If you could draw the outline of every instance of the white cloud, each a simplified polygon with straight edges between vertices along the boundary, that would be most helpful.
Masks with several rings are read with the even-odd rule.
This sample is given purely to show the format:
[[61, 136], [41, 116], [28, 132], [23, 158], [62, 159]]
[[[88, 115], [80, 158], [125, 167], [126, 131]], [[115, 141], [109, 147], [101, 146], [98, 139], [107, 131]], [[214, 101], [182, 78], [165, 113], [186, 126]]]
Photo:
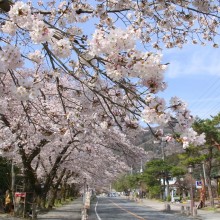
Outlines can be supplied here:
[[210, 46], [187, 45], [186, 45], [183, 49], [173, 48], [175, 49], [165, 50], [164, 53], [164, 59], [166, 59], [166, 62], [170, 62], [167, 72], [165, 73], [167, 77], [174, 78], [175, 78], [188, 75], [219, 75], [220, 77], [220, 63], [219, 61], [220, 57], [220, 53], [219, 49], [213, 48]]

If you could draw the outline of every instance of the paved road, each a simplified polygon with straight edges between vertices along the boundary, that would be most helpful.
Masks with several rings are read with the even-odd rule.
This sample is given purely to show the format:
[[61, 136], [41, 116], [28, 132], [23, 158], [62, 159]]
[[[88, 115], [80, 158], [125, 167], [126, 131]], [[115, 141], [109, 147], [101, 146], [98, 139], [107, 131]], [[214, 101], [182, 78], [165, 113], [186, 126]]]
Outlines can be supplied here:
[[176, 214], [170, 213], [161, 212], [157, 210], [150, 208], [152, 207], [141, 206], [133, 202], [119, 198], [119, 197], [110, 198], [106, 198], [100, 197], [95, 201], [93, 202], [89, 215], [89, 220], [116, 220], [114, 219], [121, 220], [162, 220], [160, 219], [169, 220], [189, 220], [190, 218]]

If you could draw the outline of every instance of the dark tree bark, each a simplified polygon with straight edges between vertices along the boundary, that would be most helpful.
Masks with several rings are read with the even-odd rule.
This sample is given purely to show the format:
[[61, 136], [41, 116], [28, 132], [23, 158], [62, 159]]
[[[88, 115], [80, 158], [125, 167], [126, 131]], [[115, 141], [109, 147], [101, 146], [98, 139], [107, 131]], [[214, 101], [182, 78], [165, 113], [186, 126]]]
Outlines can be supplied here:
[[210, 202], [210, 206], [213, 207], [214, 207], [214, 200], [212, 188], [211, 183], [211, 175], [212, 167], [213, 151], [213, 147], [209, 147], [208, 150], [209, 151], [208, 154], [208, 158], [205, 165], [207, 166], [205, 166], [206, 170], [206, 181], [208, 189], [209, 198]]
[[64, 176], [65, 176], [66, 172], [66, 168], [64, 168], [62, 172], [61, 173], [61, 174], [56, 182], [56, 184], [52, 187], [51, 191], [52, 189], [52, 194], [51, 198], [49, 202], [48, 208], [51, 209], [52, 209], [53, 205], [54, 206], [56, 198], [57, 198], [57, 195], [58, 189], [62, 181]]

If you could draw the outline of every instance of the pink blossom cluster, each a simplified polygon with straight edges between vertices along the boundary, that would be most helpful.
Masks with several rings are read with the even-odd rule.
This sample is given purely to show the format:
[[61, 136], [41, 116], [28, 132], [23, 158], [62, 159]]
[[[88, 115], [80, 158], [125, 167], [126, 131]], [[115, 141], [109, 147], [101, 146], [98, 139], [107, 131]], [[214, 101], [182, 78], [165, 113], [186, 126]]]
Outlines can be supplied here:
[[35, 51], [28, 54], [28, 58], [37, 63], [38, 64], [40, 64], [42, 62], [43, 58], [43, 57], [41, 53], [41, 51], [37, 50], [35, 50]]
[[71, 50], [71, 45], [69, 40], [67, 39], [60, 39], [62, 40], [58, 40], [52, 41], [51, 46], [52, 44], [52, 50], [55, 55], [61, 58], [65, 58], [70, 57], [71, 52], [70, 48]]
[[[124, 30], [117, 28], [119, 29], [111, 29], [109, 33], [107, 33], [103, 30], [98, 29], [94, 32], [92, 40], [90, 42], [90, 50], [92, 55], [94, 55], [98, 56], [102, 54], [112, 55], [116, 53], [125, 52], [135, 47], [135, 40], [133, 36], [126, 30]], [[108, 49], [111, 48], [111, 50]]]
[[205, 138], [204, 134], [198, 135], [198, 133], [191, 128], [192, 124], [193, 124], [194, 120], [187, 107], [186, 103], [185, 103], [178, 98], [176, 97], [172, 97], [170, 101], [170, 107], [166, 106], [166, 104], [165, 100], [158, 97], [153, 97], [151, 96], [146, 99], [147, 105], [142, 113], [142, 117], [145, 122], [149, 123], [158, 124], [161, 126], [163, 126], [172, 121], [170, 117], [175, 118], [175, 119], [173, 127], [174, 131], [181, 134], [182, 141], [184, 145], [184, 147], [188, 146], [190, 143], [196, 145], [201, 145], [205, 142]]
[[0, 52], [0, 60], [2, 68], [6, 70], [9, 69], [15, 69], [21, 67], [23, 64], [23, 60], [22, 60], [19, 48], [11, 45], [7, 45], [1, 48], [3, 49]]
[[54, 33], [54, 30], [50, 29], [48, 25], [43, 21], [41, 20], [35, 19], [32, 24], [32, 31], [30, 33], [31, 38], [34, 44], [35, 43], [42, 43], [48, 41], [51, 39]]
[[165, 100], [162, 98], [150, 96], [146, 99], [147, 104], [145, 108], [142, 113], [142, 117], [145, 122], [148, 123], [163, 125], [167, 124], [170, 120], [170, 114], [169, 112], [165, 112], [166, 106]]

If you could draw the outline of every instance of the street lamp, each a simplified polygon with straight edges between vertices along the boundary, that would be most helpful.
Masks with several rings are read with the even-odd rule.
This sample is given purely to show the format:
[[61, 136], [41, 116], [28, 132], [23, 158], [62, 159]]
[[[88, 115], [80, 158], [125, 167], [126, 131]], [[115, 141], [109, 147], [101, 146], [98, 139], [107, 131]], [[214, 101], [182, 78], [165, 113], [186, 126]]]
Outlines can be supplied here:
[[193, 166], [190, 164], [188, 167], [188, 172], [190, 175], [190, 181], [191, 179], [190, 183], [191, 181], [190, 188], [190, 199], [191, 203], [190, 206], [191, 214], [193, 215], [194, 200], [193, 189], [193, 180], [192, 176], [193, 170]]
[[191, 174], [193, 173], [193, 166], [190, 164], [188, 167], [188, 173]]

